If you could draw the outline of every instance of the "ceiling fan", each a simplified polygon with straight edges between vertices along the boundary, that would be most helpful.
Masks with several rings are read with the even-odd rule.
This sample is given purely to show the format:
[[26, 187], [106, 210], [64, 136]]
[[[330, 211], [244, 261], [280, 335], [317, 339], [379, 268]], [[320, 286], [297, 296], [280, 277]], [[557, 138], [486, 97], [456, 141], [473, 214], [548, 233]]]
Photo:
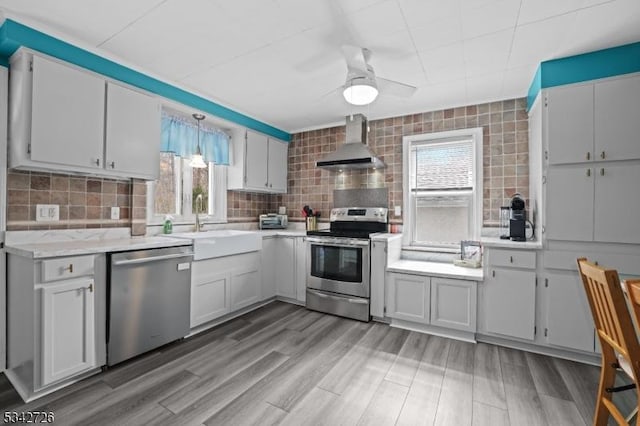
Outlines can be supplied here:
[[351, 104], [360, 106], [369, 104], [375, 100], [379, 92], [384, 95], [408, 98], [416, 92], [417, 88], [411, 85], [387, 79], [376, 76], [373, 68], [369, 63], [372, 53], [369, 49], [351, 45], [343, 45], [342, 50], [347, 66], [347, 75], [345, 84], [341, 87], [344, 98], [347, 102]]

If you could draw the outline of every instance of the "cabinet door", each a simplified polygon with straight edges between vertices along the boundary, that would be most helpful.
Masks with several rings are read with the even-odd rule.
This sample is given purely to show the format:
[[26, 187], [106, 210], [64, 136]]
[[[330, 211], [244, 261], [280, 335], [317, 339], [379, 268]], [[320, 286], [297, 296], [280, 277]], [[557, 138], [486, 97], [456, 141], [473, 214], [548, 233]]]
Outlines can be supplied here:
[[268, 190], [268, 139], [266, 135], [247, 131], [245, 165], [245, 187], [248, 189], [254, 189], [264, 191]]
[[109, 83], [107, 87], [107, 99], [105, 161], [105, 169], [121, 172], [126, 176], [139, 177], [157, 179], [159, 171], [160, 134], [161, 128], [159, 104], [155, 98], [115, 84]]
[[287, 179], [288, 165], [287, 161], [288, 157], [288, 144], [282, 141], [275, 139], [269, 138], [269, 154], [268, 171], [269, 191], [285, 193], [287, 192]]
[[[192, 276], [190, 328], [192, 328], [210, 321], [226, 314], [230, 312], [230, 274], [227, 272], [198, 277], [195, 270]], [[198, 264], [194, 262], [194, 266]]]
[[276, 280], [277, 238], [275, 237], [271, 237], [267, 238], [264, 238], [262, 244], [261, 258], [262, 266], [262, 301], [270, 298], [276, 296]]
[[92, 278], [85, 278], [44, 285], [41, 289], [42, 301], [42, 321], [41, 325], [42, 349], [41, 370], [42, 374], [41, 381], [42, 386], [55, 382], [91, 368], [95, 366], [95, 343], [94, 282]]
[[403, 320], [428, 324], [430, 319], [430, 282], [428, 277], [404, 274], [393, 273], [389, 273], [387, 303], [387, 316], [394, 318]]
[[259, 265], [253, 265], [241, 270], [233, 271], [231, 275], [231, 310], [234, 311], [260, 301], [261, 293], [261, 282]]
[[578, 86], [556, 87], [547, 91], [547, 121], [548, 155], [549, 164], [577, 163], [591, 160], [595, 157], [593, 152], [594, 144], [593, 120], [594, 110], [594, 91], [592, 84]]
[[529, 340], [534, 340], [535, 314], [536, 275], [534, 271], [525, 271], [495, 268], [490, 270], [484, 281], [484, 299], [483, 304], [486, 328], [488, 332]]
[[295, 237], [295, 273], [296, 295], [297, 301], [304, 303], [306, 300], [306, 287], [307, 265], [307, 250], [309, 250], [307, 246], [306, 237]]
[[431, 277], [431, 300], [430, 323], [438, 326], [472, 332], [476, 332], [477, 286], [476, 282], [461, 280]]
[[545, 232], [548, 239], [579, 241], [593, 241], [594, 183], [594, 168], [586, 167], [550, 167], [547, 172], [547, 176], [545, 188], [546, 192], [546, 215]]
[[640, 182], [640, 164], [609, 164], [596, 168], [595, 191], [595, 210], [594, 241], [640, 244], [640, 227], [638, 223], [638, 212], [640, 212], [640, 198], [638, 194], [638, 186]]
[[278, 296], [284, 297], [292, 299], [296, 299], [295, 266], [295, 237], [279, 237], [277, 240], [277, 258], [276, 262], [277, 266], [276, 273], [276, 291]]
[[384, 317], [385, 295], [385, 283], [386, 257], [387, 243], [383, 241], [372, 241], [371, 260], [371, 276], [370, 311], [372, 316], [381, 318]]
[[105, 81], [95, 76], [38, 56], [33, 56], [32, 114], [31, 121], [31, 160], [88, 168], [102, 169], [103, 163]]
[[640, 158], [640, 76], [595, 83], [595, 153], [598, 160], [623, 160]]
[[545, 284], [547, 307], [547, 328], [545, 332], [547, 344], [590, 352], [594, 351], [595, 332], [593, 320], [583, 285], [578, 274], [570, 273], [547, 273]]

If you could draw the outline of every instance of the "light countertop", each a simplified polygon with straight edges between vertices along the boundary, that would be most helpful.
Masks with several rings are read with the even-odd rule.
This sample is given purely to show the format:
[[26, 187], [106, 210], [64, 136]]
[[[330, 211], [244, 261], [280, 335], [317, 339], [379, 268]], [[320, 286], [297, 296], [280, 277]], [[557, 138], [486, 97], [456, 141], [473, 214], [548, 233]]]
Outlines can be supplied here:
[[6, 252], [12, 254], [35, 259], [111, 252], [170, 247], [191, 245], [192, 240], [162, 237], [131, 237], [127, 238], [99, 239], [76, 240], [52, 242], [45, 242], [41, 243], [33, 242], [25, 244], [10, 244], [6, 245]]
[[458, 279], [462, 279], [474, 281], [483, 281], [483, 268], [469, 268], [457, 266], [450, 263], [444, 263], [401, 259], [390, 264], [387, 268], [387, 272], [394, 272], [428, 276]]
[[497, 237], [481, 237], [481, 244], [486, 247], [506, 248], [523, 249], [542, 249], [543, 247], [542, 242], [538, 240], [536, 241], [530, 241], [530, 240], [521, 242], [508, 240]]
[[302, 229], [298, 230], [294, 229], [271, 229], [267, 230], [258, 230], [254, 231], [265, 237], [278, 236], [288, 236], [297, 237], [306, 236], [306, 230]]

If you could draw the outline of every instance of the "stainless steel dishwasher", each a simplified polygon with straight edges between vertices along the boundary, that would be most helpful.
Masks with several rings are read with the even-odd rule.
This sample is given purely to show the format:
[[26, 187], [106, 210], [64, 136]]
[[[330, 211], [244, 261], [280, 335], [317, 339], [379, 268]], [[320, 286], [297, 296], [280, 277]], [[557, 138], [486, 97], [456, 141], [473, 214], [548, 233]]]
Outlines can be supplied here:
[[190, 325], [190, 290], [191, 264], [193, 253], [191, 246], [184, 246], [117, 253], [110, 254], [109, 301], [109, 317], [107, 333], [107, 364], [110, 366], [175, 340], [182, 338], [188, 334]]

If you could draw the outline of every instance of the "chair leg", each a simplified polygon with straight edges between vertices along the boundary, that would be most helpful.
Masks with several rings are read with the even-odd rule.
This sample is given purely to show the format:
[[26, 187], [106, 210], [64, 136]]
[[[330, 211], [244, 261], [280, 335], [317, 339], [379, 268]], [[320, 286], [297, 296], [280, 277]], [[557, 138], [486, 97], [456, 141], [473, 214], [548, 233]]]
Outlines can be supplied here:
[[596, 408], [593, 423], [594, 426], [606, 426], [610, 414], [608, 409], [603, 402], [604, 399], [611, 400], [612, 394], [607, 392], [606, 389], [614, 386], [616, 374], [616, 370], [612, 365], [612, 361], [615, 361], [615, 356], [612, 350], [610, 355], [608, 351], [603, 348], [600, 381], [596, 403]]
[[638, 407], [637, 407], [625, 418], [626, 422], [630, 424], [632, 419], [636, 416], [637, 416], [638, 412]]

